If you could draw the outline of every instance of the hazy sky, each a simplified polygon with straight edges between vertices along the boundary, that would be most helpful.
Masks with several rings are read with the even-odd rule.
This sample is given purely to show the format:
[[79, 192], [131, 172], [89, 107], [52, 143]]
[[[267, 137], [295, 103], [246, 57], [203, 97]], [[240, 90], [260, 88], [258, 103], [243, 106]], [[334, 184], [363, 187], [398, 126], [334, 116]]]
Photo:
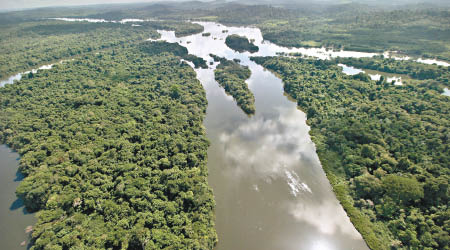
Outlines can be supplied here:
[[156, 0], [0, 0], [0, 9], [8, 9], [27, 8], [31, 8], [51, 6], [58, 6], [79, 5], [98, 4], [121, 3], [145, 2], [156, 2]]

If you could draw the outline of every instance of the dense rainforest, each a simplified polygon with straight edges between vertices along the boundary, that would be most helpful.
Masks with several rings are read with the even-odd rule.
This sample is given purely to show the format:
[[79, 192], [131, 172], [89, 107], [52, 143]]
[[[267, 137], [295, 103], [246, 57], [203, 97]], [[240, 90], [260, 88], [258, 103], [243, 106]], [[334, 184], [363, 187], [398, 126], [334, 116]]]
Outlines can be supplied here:
[[99, 23], [77, 22], [68, 22], [53, 20], [32, 20], [10, 24], [6, 23], [0, 25], [0, 64], [0, 79], [21, 71], [25, 71], [42, 65], [52, 63], [64, 59], [89, 53], [94, 53], [102, 49], [106, 49], [125, 44], [130, 44], [150, 38], [157, 39], [159, 35], [156, 30], [161, 29], [175, 30], [177, 36], [182, 36], [194, 33], [199, 33], [203, 31], [203, 26], [196, 24], [172, 21], [162, 22], [149, 22], [138, 24], [141, 26], [132, 26], [132, 23], [121, 24], [119, 23]]
[[163, 52], [169, 52], [176, 56], [178, 56], [185, 60], [189, 61], [193, 63], [195, 68], [209, 68], [205, 60], [194, 55], [188, 54], [188, 50], [184, 47], [176, 43], [170, 43], [162, 41], [156, 41], [151, 43], [143, 43], [139, 44], [139, 48], [143, 51], [148, 55], [152, 56], [161, 54]]
[[[324, 46], [337, 49], [380, 52], [385, 51], [394, 51], [415, 56], [434, 57], [450, 61], [449, 12], [448, 6], [422, 5], [414, 5], [385, 8], [377, 5], [373, 6], [351, 3], [339, 3], [327, 5], [304, 3], [286, 5], [280, 4], [275, 7], [267, 5], [249, 5], [216, 1], [207, 3], [194, 1], [182, 3], [131, 4], [126, 7], [108, 5], [96, 8], [79, 7], [55, 9], [49, 8], [27, 11], [20, 11], [3, 14], [0, 18], [1, 23], [8, 25], [32, 21], [45, 17], [76, 17], [103, 18], [109, 20], [118, 20], [125, 18], [159, 19], [165, 22], [178, 22], [177, 27], [185, 20], [215, 21], [229, 25], [255, 25], [261, 29], [264, 39], [283, 46], [319, 47]], [[197, 27], [185, 28], [181, 29], [192, 33]], [[152, 26], [157, 26], [159, 22], [153, 22]]]
[[255, 113], [255, 108], [254, 104], [255, 100], [253, 93], [249, 89], [245, 80], [251, 77], [251, 72], [246, 66], [242, 66], [237, 62], [223, 58], [213, 55], [211, 55], [216, 62], [220, 62], [214, 71], [215, 75], [215, 80], [224, 88], [226, 93], [230, 95], [236, 100], [237, 104], [246, 114], [250, 115]]
[[248, 40], [248, 38], [233, 34], [226, 37], [225, 44], [230, 48], [234, 50], [239, 52], [243, 52], [247, 51], [251, 53], [254, 53], [259, 51], [258, 47]]
[[410, 55], [428, 57], [436, 57], [446, 60], [450, 60], [450, 22], [448, 10], [422, 10], [408, 9], [404, 10], [354, 11], [338, 12], [329, 16], [321, 15], [310, 18], [302, 16], [286, 20], [268, 20], [258, 24], [261, 29], [265, 39], [284, 46], [304, 46], [317, 47], [324, 46], [339, 49], [370, 52], [394, 51]]
[[[373, 82], [365, 73], [352, 76], [344, 75], [339, 67], [332, 61], [275, 57], [255, 57], [254, 61], [275, 72], [283, 79], [285, 91], [297, 101], [299, 107], [307, 113], [308, 123], [311, 127], [311, 135], [323, 166], [336, 194], [356, 227], [361, 233], [371, 249], [449, 249], [450, 241], [449, 231], [448, 188], [450, 176], [450, 156], [449, 147], [450, 109], [449, 98], [440, 94], [440, 90], [436, 88], [436, 80], [413, 81], [404, 86], [396, 86], [382, 79]], [[398, 61], [399, 68], [407, 67], [411, 62]], [[427, 67], [438, 73], [442, 69], [434, 65]]]
[[[178, 37], [203, 32], [203, 26], [183, 20], [214, 21], [230, 25], [255, 25], [261, 29], [264, 39], [283, 46], [326, 47], [337, 49], [377, 52], [396, 51], [401, 54], [450, 60], [450, 9], [425, 6], [396, 9], [370, 8], [364, 5], [339, 4], [328, 7], [296, 5], [288, 7], [252, 6], [215, 1], [210, 3], [192, 2], [183, 3], [135, 4], [126, 8], [114, 6], [97, 7], [51, 8], [3, 13], [0, 17], [0, 79], [32, 68], [70, 58], [75, 60], [56, 64], [51, 70], [28, 74], [20, 81], [0, 89], [0, 140], [21, 153], [20, 169], [26, 176], [17, 191], [30, 211], [37, 211], [38, 222], [32, 233], [33, 249], [101, 248], [106, 249], [212, 249], [217, 241], [214, 225], [214, 199], [207, 183], [206, 154], [208, 145], [202, 123], [207, 103], [204, 91], [194, 72], [183, 60], [191, 61], [196, 67], [207, 68], [206, 60], [189, 54], [186, 48], [174, 43], [142, 41], [159, 38], [158, 29], [174, 30]], [[449, 67], [394, 60], [379, 56], [372, 58], [340, 58], [330, 61], [295, 58], [253, 58], [256, 62], [275, 72], [283, 79], [286, 91], [307, 114], [313, 140], [323, 166], [338, 198], [371, 249], [449, 249], [450, 241], [448, 188], [450, 159], [449, 144], [449, 98], [441, 94], [443, 87], [449, 87]], [[216, 79], [248, 115], [255, 112], [253, 95], [245, 82], [252, 73], [237, 62], [215, 57], [220, 63], [215, 72]], [[409, 75], [412, 79], [402, 86], [394, 86], [383, 79], [372, 81], [366, 73], [346, 77], [336, 63], [385, 72]], [[45, 19], [60, 16], [100, 18], [119, 20], [123, 18], [152, 18], [144, 23], [110, 23], [66, 22]], [[227, 45], [239, 51], [259, 51], [246, 37], [229, 37]]]
[[[205, 93], [192, 68], [168, 50], [164, 51], [159, 43], [144, 42], [138, 45], [119, 47], [55, 65], [52, 69], [28, 75], [19, 82], [0, 88], [0, 140], [21, 153], [20, 169], [26, 176], [17, 190], [18, 196], [23, 198], [27, 209], [37, 212], [38, 221], [32, 234], [33, 249], [212, 249], [217, 240], [214, 225], [214, 201], [212, 192], [207, 183], [206, 152], [208, 144], [202, 124], [207, 104]], [[150, 54], [146, 53], [153, 46], [159, 48], [161, 52]]]
[[234, 3], [226, 3], [219, 1], [213, 1], [209, 3], [190, 2], [174, 4], [167, 3], [144, 7], [129, 8], [125, 11], [112, 10], [88, 16], [98, 18], [117, 19], [132, 16], [140, 18], [158, 18], [168, 20], [187, 20], [215, 21], [228, 25], [255, 25], [261, 29], [264, 39], [283, 46], [319, 47], [324, 46], [336, 49], [378, 52], [387, 51], [395, 51], [409, 55], [427, 57], [435, 57], [445, 60], [450, 60], [450, 23], [448, 6], [436, 6], [432, 4], [421, 4], [386, 8], [381, 6], [370, 6], [362, 4], [350, 3], [338, 3], [327, 5], [308, 3], [303, 3], [284, 5], [280, 3], [275, 7], [267, 5], [249, 5]]
[[445, 66], [429, 65], [409, 60], [396, 60], [392, 58], [386, 58], [383, 56], [375, 56], [371, 58], [341, 58], [335, 59], [336, 62], [341, 63], [358, 68], [374, 70], [388, 73], [403, 74], [415, 79], [422, 80], [429, 79], [441, 84], [441, 85], [450, 87], [449, 78], [450, 80], [450, 72], [449, 68]]
[[208, 19], [231, 25], [255, 25], [260, 28], [264, 39], [282, 46], [293, 47], [328, 47], [332, 49], [339, 49], [372, 52], [394, 51], [414, 56], [435, 57], [450, 61], [450, 18], [450, 10], [446, 7], [438, 7], [431, 5], [413, 5], [400, 8], [385, 8], [352, 3], [323, 6], [305, 3], [301, 4], [277, 7], [267, 6], [249, 6], [236, 4], [229, 6], [222, 6], [203, 14]]

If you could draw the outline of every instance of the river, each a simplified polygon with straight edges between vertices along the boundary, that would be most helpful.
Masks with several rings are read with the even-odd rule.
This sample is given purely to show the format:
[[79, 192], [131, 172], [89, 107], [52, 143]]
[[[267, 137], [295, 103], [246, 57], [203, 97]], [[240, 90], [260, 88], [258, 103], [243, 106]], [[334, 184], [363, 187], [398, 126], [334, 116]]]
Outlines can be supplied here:
[[[227, 27], [213, 23], [201, 23], [212, 36], [205, 37], [200, 34], [176, 39], [174, 32], [161, 31], [162, 39], [179, 43], [188, 48], [189, 52], [210, 61], [209, 52], [230, 59], [239, 58], [242, 64], [249, 66], [253, 74], [247, 82], [256, 99], [256, 114], [250, 118], [238, 107], [232, 97], [228, 96], [214, 79], [215, 64], [209, 69], [196, 69], [197, 75], [206, 90], [208, 102], [207, 116], [204, 122], [211, 145], [208, 152], [209, 183], [213, 188], [216, 201], [216, 226], [219, 237], [218, 249], [235, 249], [240, 250], [263, 249], [308, 249], [312, 250], [327, 249], [367, 249], [365, 243], [353, 226], [335, 196], [321, 166], [308, 132], [310, 128], [306, 124], [306, 115], [297, 108], [295, 102], [289, 100], [284, 94], [282, 81], [274, 75], [249, 60], [249, 53], [235, 53], [224, 44], [225, 37], [229, 34], [245, 35], [254, 40], [260, 48], [260, 52], [253, 55], [275, 56], [277, 52], [298, 52], [298, 49], [288, 49], [263, 41], [260, 31], [255, 28], [241, 28]], [[24, 230], [26, 226], [34, 224], [34, 216], [23, 213], [23, 208], [10, 209], [12, 203], [18, 204], [14, 192], [18, 183], [15, 179], [18, 155], [9, 151], [4, 145], [1, 149], [2, 175], [2, 225], [14, 225], [18, 228], [3, 227], [2, 242], [8, 242], [8, 249], [21, 249], [20, 244], [26, 237]], [[312, 54], [322, 57], [327, 55], [324, 49], [307, 50]], [[21, 73], [1, 83], [3, 85], [20, 79]], [[361, 56], [354, 52], [338, 52], [353, 56]], [[50, 65], [41, 68], [48, 69]], [[223, 33], [226, 28], [229, 32]]]
[[[286, 250], [302, 249], [315, 250], [361, 250], [368, 249], [360, 234], [355, 229], [336, 198], [320, 164], [314, 145], [310, 138], [305, 113], [297, 109], [297, 105], [284, 94], [282, 81], [273, 74], [249, 60], [249, 56], [274, 56], [281, 52], [288, 53], [293, 52], [324, 59], [332, 57], [372, 57], [371, 53], [344, 51], [329, 51], [323, 48], [284, 48], [263, 40], [259, 29], [247, 27], [227, 27], [216, 23], [200, 22], [211, 35], [206, 37], [199, 34], [177, 38], [173, 31], [158, 31], [162, 34], [161, 40], [178, 43], [187, 48], [190, 53], [212, 62], [211, 53], [230, 59], [241, 59], [241, 64], [249, 66], [252, 74], [247, 82], [256, 99], [256, 114], [249, 117], [238, 107], [232, 97], [227, 95], [214, 79], [215, 62], [209, 69], [196, 69], [197, 76], [205, 88], [208, 101], [207, 114], [204, 123], [211, 145], [208, 151], [209, 184], [213, 188], [216, 201], [216, 227], [219, 237], [218, 250], [232, 249], [241, 250], [271, 250], [275, 249]], [[0, 168], [2, 181], [0, 223], [9, 227], [2, 227], [0, 239], [5, 249], [25, 249], [19, 244], [27, 238], [24, 228], [35, 223], [33, 215], [25, 213], [14, 193], [21, 175], [17, 174], [18, 155], [1, 146], [0, 151]], [[224, 42], [228, 34], [244, 35], [251, 39], [260, 49], [258, 53], [238, 53], [228, 48]], [[19, 74], [0, 83], [0, 86], [21, 78]], [[351, 74], [358, 73], [358, 69], [343, 69]], [[51, 68], [50, 64], [41, 69]]]
[[203, 58], [209, 62], [213, 61], [209, 53], [230, 59], [240, 58], [241, 64], [249, 66], [252, 76], [246, 81], [256, 100], [256, 114], [249, 117], [238, 107], [232, 97], [227, 95], [214, 79], [214, 69], [217, 64], [211, 65], [209, 69], [196, 69], [197, 76], [205, 88], [208, 101], [207, 115], [204, 123], [211, 145], [208, 152], [209, 184], [213, 189], [216, 201], [216, 227], [219, 238], [217, 250], [233, 249], [240, 250], [269, 250], [278, 249], [283, 250], [306, 249], [313, 250], [326, 249], [333, 250], [368, 249], [360, 235], [355, 229], [336, 198], [321, 166], [313, 143], [310, 138], [305, 113], [297, 109], [297, 104], [284, 95], [282, 81], [273, 74], [249, 60], [250, 53], [237, 53], [227, 47], [224, 42], [227, 35], [232, 34], [246, 35], [249, 39], [255, 39], [255, 44], [260, 47], [260, 52], [251, 55], [272, 56], [279, 52], [291, 52], [291, 50], [263, 41], [259, 28], [227, 27], [214, 23], [202, 23], [206, 31], [212, 34], [207, 37], [198, 34], [177, 39], [172, 31], [159, 31], [162, 36], [160, 40], [177, 42], [188, 49], [189, 53]]
[[0, 200], [0, 235], [1, 249], [13, 250], [20, 249], [26, 249], [29, 240], [29, 236], [26, 232], [27, 227], [35, 224], [36, 220], [33, 214], [27, 213], [23, 205], [23, 202], [16, 197], [15, 192], [20, 180], [22, 180], [22, 176], [18, 171], [18, 167], [19, 163], [18, 159], [19, 155], [4, 145], [0, 145], [0, 181], [1, 185]]

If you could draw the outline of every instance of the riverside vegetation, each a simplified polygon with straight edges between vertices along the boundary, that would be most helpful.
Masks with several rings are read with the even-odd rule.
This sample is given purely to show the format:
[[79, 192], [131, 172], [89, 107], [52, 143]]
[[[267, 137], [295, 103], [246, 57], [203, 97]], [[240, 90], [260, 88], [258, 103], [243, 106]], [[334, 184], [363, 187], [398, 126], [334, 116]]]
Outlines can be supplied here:
[[[449, 215], [448, 204], [448, 191], [450, 156], [448, 147], [450, 120], [448, 97], [442, 95], [436, 85], [443, 84], [435, 80], [415, 81], [400, 87], [386, 82], [383, 77], [378, 81], [373, 81], [365, 74], [350, 76], [343, 74], [338, 66], [331, 61], [269, 57], [268, 58], [256, 57], [254, 61], [275, 72], [283, 79], [285, 91], [297, 101], [300, 108], [306, 112], [311, 129], [311, 137], [315, 144], [324, 169], [339, 199], [356, 227], [361, 233], [371, 249], [449, 249], [450, 239], [448, 232]], [[409, 66], [410, 62], [399, 61], [400, 69]], [[442, 68], [435, 66], [428, 66], [438, 74]]]
[[373, 70], [390, 73], [401, 74], [407, 75], [412, 78], [416, 79], [421, 80], [429, 79], [444, 86], [450, 87], [449, 78], [450, 80], [450, 73], [449, 68], [445, 66], [429, 65], [409, 60], [396, 60], [392, 58], [386, 58], [383, 56], [375, 56], [371, 58], [339, 58], [334, 61], [358, 68], [368, 69]]
[[248, 40], [248, 38], [233, 34], [226, 37], [225, 44], [230, 48], [234, 50], [239, 52], [243, 52], [247, 51], [251, 53], [258, 52], [259, 48]]
[[[326, 47], [377, 52], [393, 50], [412, 55], [449, 60], [449, 8], [415, 7], [389, 10], [358, 5], [343, 4], [324, 9], [302, 6], [287, 8], [213, 3], [191, 3], [175, 5], [167, 3], [145, 6], [63, 9], [44, 9], [6, 13], [0, 15], [0, 78], [69, 57], [76, 60], [55, 65], [53, 69], [23, 76], [23, 80], [0, 89], [0, 139], [22, 155], [20, 169], [27, 176], [17, 191], [30, 211], [37, 211], [38, 222], [32, 234], [32, 249], [104, 248], [211, 249], [217, 241], [214, 225], [214, 201], [206, 180], [206, 153], [208, 145], [202, 125], [207, 103], [204, 91], [191, 68], [179, 61], [183, 58], [194, 63], [196, 67], [207, 67], [204, 60], [188, 54], [186, 49], [176, 44], [141, 42], [146, 39], [159, 37], [156, 29], [171, 29], [179, 36], [203, 32], [202, 25], [179, 21], [185, 19], [213, 21], [237, 25], [255, 25], [260, 28], [265, 39], [284, 46]], [[331, 61], [279, 58], [254, 58], [254, 60], [281, 76], [287, 93], [297, 100], [299, 107], [307, 113], [313, 140], [324, 168], [336, 194], [356, 227], [372, 249], [449, 249], [448, 181], [449, 177], [449, 98], [441, 95], [442, 87], [448, 87], [448, 68], [378, 57], [366, 59], [339, 59]], [[250, 114], [254, 98], [244, 82], [251, 73], [232, 61], [223, 61], [215, 71], [219, 82], [232, 81], [232, 86], [241, 86], [235, 95], [237, 101], [241, 96]], [[411, 79], [403, 86], [394, 86], [381, 79], [375, 82], [366, 74], [345, 76], [336, 62], [363, 68], [410, 75]], [[44, 19], [62, 14], [68, 17], [88, 17], [118, 20], [131, 17], [165, 19], [132, 25], [115, 23], [71, 23]]]
[[17, 195], [23, 199], [28, 210], [37, 212], [38, 221], [32, 233], [32, 249], [71, 249], [75, 248], [116, 249], [212, 249], [217, 240], [214, 225], [214, 199], [207, 182], [206, 153], [208, 145], [202, 123], [207, 104], [205, 93], [193, 70], [170, 52], [170, 44], [162, 47], [160, 43], [145, 42], [138, 45], [121, 47], [91, 55], [55, 66], [50, 70], [27, 75], [19, 82], [0, 88], [0, 140], [21, 153], [20, 169], [26, 176], [17, 189]]
[[255, 107], [254, 105], [255, 99], [253, 94], [248, 87], [246, 81], [251, 75], [251, 71], [245, 66], [243, 66], [238, 63], [234, 61], [229, 60], [213, 55], [211, 55], [215, 60], [220, 62], [214, 72], [215, 74], [215, 80], [224, 88], [226, 93], [231, 95], [236, 100], [237, 104], [246, 114], [250, 115], [255, 113]]
[[[430, 4], [398, 6], [393, 8], [386, 8], [382, 6], [368, 6], [363, 4], [347, 3], [339, 3], [326, 6], [319, 4], [303, 3], [286, 5], [280, 4], [276, 7], [265, 5], [249, 5], [214, 1], [209, 3], [199, 2], [144, 4], [138, 4], [130, 5], [125, 9], [113, 5], [100, 8], [77, 8], [57, 9], [47, 8], [35, 10], [6, 13], [0, 17], [0, 23], [11, 24], [17, 22], [29, 21], [44, 17], [55, 17], [59, 16], [74, 17], [103, 18], [110, 20], [119, 20], [123, 18], [134, 18], [151, 19], [158, 18], [167, 22], [189, 20], [215, 21], [230, 25], [255, 25], [260, 28], [264, 38], [279, 45], [286, 46], [320, 47], [325, 46], [329, 48], [376, 52], [391, 51], [396, 51], [414, 56], [435, 57], [445, 60], [450, 60], [449, 10], [448, 6], [437, 6]], [[190, 29], [186, 27], [180, 30], [197, 30], [192, 25]]]
[[255, 25], [260, 28], [264, 39], [282, 46], [293, 47], [327, 47], [333, 49], [339, 49], [372, 52], [397, 51], [409, 55], [435, 58], [450, 61], [450, 34], [449, 11], [448, 7], [438, 7], [431, 5], [413, 5], [390, 9], [378, 6], [370, 6], [352, 3], [324, 6], [307, 3], [300, 4], [283, 7], [234, 5], [221, 7], [206, 14], [209, 18], [228, 25]]
[[67, 22], [52, 20], [29, 20], [0, 24], [0, 42], [3, 44], [0, 47], [0, 79], [21, 71], [25, 71], [46, 64], [52, 63], [59, 60], [91, 53], [125, 44], [130, 44], [150, 38], [157, 39], [159, 35], [156, 30], [159, 29], [166, 29], [175, 30], [177, 36], [182, 36], [194, 33], [199, 33], [203, 31], [203, 26], [196, 24], [170, 21], [162, 22], [148, 22], [140, 24], [142, 26], [131, 26], [131, 24], [109, 23]]

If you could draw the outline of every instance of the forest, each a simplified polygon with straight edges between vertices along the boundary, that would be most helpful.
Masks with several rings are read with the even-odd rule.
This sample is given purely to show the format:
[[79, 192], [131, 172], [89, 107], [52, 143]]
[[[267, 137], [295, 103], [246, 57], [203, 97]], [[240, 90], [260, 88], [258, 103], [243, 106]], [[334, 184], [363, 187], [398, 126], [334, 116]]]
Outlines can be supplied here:
[[0, 89], [0, 140], [19, 152], [21, 156], [20, 169], [26, 176], [17, 190], [17, 195], [24, 199], [28, 211], [37, 211], [38, 221], [32, 232], [33, 249], [212, 249], [217, 241], [214, 225], [214, 201], [212, 192], [207, 183], [206, 153], [208, 143], [202, 123], [207, 104], [205, 93], [192, 68], [185, 63], [180, 63], [180, 58], [172, 53], [169, 45], [150, 56], [144, 49], [153, 45], [150, 41], [136, 45], [126, 45], [55, 65], [52, 69], [28, 75], [20, 81]]
[[248, 40], [248, 38], [237, 35], [230, 35], [226, 37], [225, 44], [230, 48], [234, 50], [239, 52], [243, 52], [247, 51], [251, 53], [254, 53], [259, 51], [258, 47]]
[[[282, 46], [295, 47], [325, 47], [330, 50], [350, 50], [372, 52], [392, 51], [397, 54], [450, 61], [450, 8], [416, 5], [400, 8], [383, 8], [344, 3], [325, 7], [317, 5], [247, 5], [217, 1], [206, 3], [193, 1], [183, 3], [131, 4], [126, 7], [111, 5], [87, 7], [46, 8], [1, 13], [0, 18], [0, 79], [47, 64], [56, 63], [52, 69], [24, 75], [21, 80], [0, 89], [0, 141], [20, 153], [20, 171], [27, 177], [20, 183], [17, 194], [30, 212], [36, 212], [37, 223], [33, 228], [30, 249], [213, 249], [218, 242], [215, 226], [215, 200], [207, 179], [207, 152], [209, 145], [203, 123], [207, 106], [206, 94], [194, 71], [185, 61], [192, 62], [196, 68], [208, 68], [207, 62], [176, 43], [145, 41], [160, 38], [158, 30], [174, 30], [177, 37], [198, 34], [208, 37], [201, 25], [187, 21], [213, 21], [228, 25], [252, 25], [260, 28], [264, 39]], [[444, 88], [450, 88], [448, 67], [375, 56], [371, 58], [337, 58], [329, 61], [300, 58], [274, 57], [253, 57], [254, 61], [282, 78], [285, 91], [307, 115], [311, 138], [315, 144], [322, 165], [337, 197], [355, 226], [371, 249], [450, 249], [449, 171], [450, 161], [450, 98], [441, 94]], [[255, 114], [255, 98], [246, 83], [252, 72], [237, 61], [211, 55], [219, 64], [214, 72], [216, 80], [247, 115]], [[408, 76], [407, 84], [396, 86], [384, 79], [373, 82], [367, 74], [345, 75], [338, 63], [365, 69]], [[230, 34], [224, 42], [234, 51], [255, 53], [260, 49], [245, 37]], [[151, 19], [145, 22], [111, 23], [69, 22], [47, 19], [61, 16], [79, 18], [103, 18], [114, 21], [129, 17]]]
[[[251, 59], [281, 76], [287, 93], [296, 100], [300, 109], [304, 110], [308, 118], [307, 122], [311, 127], [311, 137], [315, 144], [323, 167], [338, 198], [355, 226], [362, 235], [371, 249], [449, 249], [450, 239], [448, 232], [449, 215], [448, 204], [448, 195], [450, 156], [449, 148], [450, 108], [448, 97], [441, 95], [440, 90], [436, 88], [437, 80], [414, 81], [405, 86], [396, 86], [382, 78], [378, 81], [373, 81], [364, 74], [349, 76], [343, 74], [335, 62], [311, 59], [274, 57], [256, 57]], [[410, 62], [398, 61], [399, 69], [408, 67]]]
[[253, 93], [249, 89], [245, 81], [251, 76], [251, 71], [245, 66], [240, 65], [238, 62], [219, 57], [214, 55], [210, 55], [212, 56], [216, 62], [220, 62], [214, 72], [215, 74], [215, 80], [224, 88], [226, 93], [230, 95], [236, 100], [237, 104], [246, 114], [251, 115], [255, 113], [255, 108], [254, 104], [255, 100]]
[[[450, 30], [449, 7], [436, 6], [432, 4], [425, 5], [421, 4], [387, 8], [353, 3], [338, 3], [327, 6], [316, 4], [301, 3], [288, 5], [279, 4], [275, 7], [268, 5], [252, 5], [240, 4], [235, 2], [227, 3], [219, 1], [206, 2], [192, 1], [183, 3], [177, 3], [163, 2], [155, 4], [129, 4], [126, 8], [114, 5], [104, 6], [100, 8], [77, 7], [56, 9], [52, 8], [7, 13], [0, 17], [1, 22], [8, 25], [33, 21], [43, 17], [56, 17], [62, 15], [69, 17], [103, 18], [109, 20], [119, 20], [125, 17], [159, 19], [165, 22], [177, 22], [179, 27], [184, 20], [215, 21], [228, 25], [255, 25], [261, 29], [264, 39], [283, 46], [304, 47], [320, 47], [324, 46], [334, 49], [339, 49], [376, 52], [393, 51], [414, 56], [437, 58], [444, 60], [450, 60]], [[187, 32], [197, 32], [198, 27], [193, 26], [188, 29], [182, 28]], [[152, 26], [158, 26], [158, 22], [153, 22]]]
[[326, 15], [321, 14], [310, 17], [301, 16], [289, 19], [267, 20], [258, 24], [261, 29], [265, 39], [284, 46], [305, 47], [319, 47], [323, 46], [338, 49], [372, 52], [394, 51], [412, 56], [435, 57], [445, 60], [450, 60], [450, 31], [449, 10], [433, 9], [405, 9], [388, 11], [380, 10], [349, 9]]
[[122, 24], [118, 23], [108, 23], [68, 22], [52, 20], [39, 20], [37, 21], [28, 21], [10, 24], [0, 24], [0, 42], [3, 44], [0, 47], [0, 79], [10, 76], [12, 74], [36, 68], [42, 65], [56, 62], [60, 60], [92, 53], [122, 45], [136, 43], [150, 38], [155, 39], [159, 37], [156, 29], [166, 29], [175, 30], [177, 36], [182, 36], [194, 33], [199, 33], [203, 31], [203, 26], [191, 23], [170, 21], [164, 22], [147, 22], [138, 26], [131, 26], [131, 23]]
[[153, 42], [140, 43], [138, 46], [140, 50], [151, 56], [158, 55], [164, 52], [169, 52], [174, 55], [178, 56], [185, 60], [193, 63], [195, 68], [208, 68], [206, 61], [202, 58], [189, 54], [188, 55], [188, 50], [184, 47], [176, 43], [170, 43], [162, 41], [157, 41]]
[[415, 79], [422, 80], [428, 79], [433, 80], [445, 86], [450, 87], [449, 78], [450, 80], [450, 72], [448, 67], [435, 65], [429, 65], [422, 63], [415, 62], [410, 60], [396, 60], [393, 58], [386, 58], [383, 56], [375, 56], [371, 58], [339, 58], [334, 61], [344, 64], [358, 68], [367, 69], [390, 73], [403, 74]]

